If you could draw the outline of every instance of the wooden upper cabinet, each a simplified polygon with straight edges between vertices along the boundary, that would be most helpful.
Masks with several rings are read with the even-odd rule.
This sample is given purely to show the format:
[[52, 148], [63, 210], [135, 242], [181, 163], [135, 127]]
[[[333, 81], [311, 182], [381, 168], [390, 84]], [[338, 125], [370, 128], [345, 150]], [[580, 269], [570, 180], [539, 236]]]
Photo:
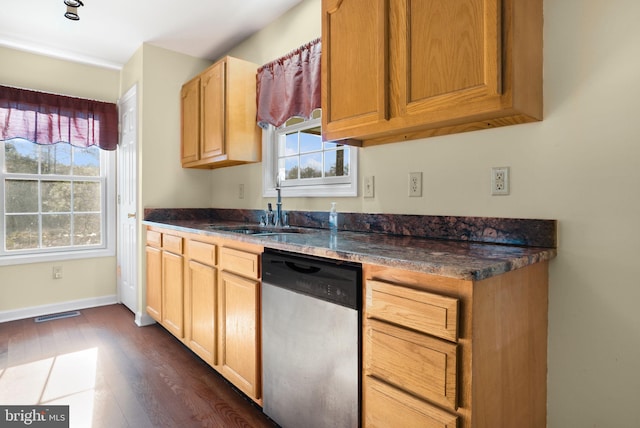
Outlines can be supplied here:
[[367, 0], [323, 0], [323, 131], [325, 139], [331, 140], [352, 138], [364, 140], [364, 146], [542, 120], [542, 0], [376, 0], [372, 8]]
[[218, 62], [208, 69], [201, 76], [200, 81], [202, 100], [201, 104], [203, 121], [201, 126], [202, 132], [202, 137], [201, 160], [207, 160], [224, 153], [225, 143], [225, 62]]
[[208, 68], [195, 78], [183, 85], [181, 93], [181, 159], [183, 167], [198, 168], [214, 168], [261, 161], [261, 133], [256, 121], [256, 77], [257, 65], [252, 63], [231, 57], [225, 57]]
[[198, 161], [200, 157], [199, 149], [200, 145], [200, 78], [198, 77], [188, 82], [182, 87], [181, 94], [181, 161], [183, 165]]
[[387, 56], [388, 23], [386, 1], [370, 0], [323, 0], [322, 38], [323, 42], [322, 69], [322, 87], [323, 133], [327, 135], [349, 135], [341, 130], [362, 129], [383, 123], [388, 119]]

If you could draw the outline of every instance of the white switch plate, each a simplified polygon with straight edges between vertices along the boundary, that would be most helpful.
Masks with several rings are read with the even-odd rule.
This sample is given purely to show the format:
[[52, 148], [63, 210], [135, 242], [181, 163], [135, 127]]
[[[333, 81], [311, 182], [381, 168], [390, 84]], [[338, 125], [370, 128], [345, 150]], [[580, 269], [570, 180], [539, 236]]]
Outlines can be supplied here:
[[374, 197], [375, 187], [374, 180], [374, 176], [366, 176], [368, 177], [364, 177], [363, 190], [363, 196], [366, 198], [372, 198]]
[[409, 186], [408, 193], [409, 197], [422, 197], [422, 172], [410, 172], [409, 175]]
[[510, 177], [510, 167], [493, 167], [491, 171], [491, 195], [509, 195], [510, 191], [509, 181]]
[[244, 184], [239, 184], [239, 191], [238, 195], [239, 199], [244, 199]]

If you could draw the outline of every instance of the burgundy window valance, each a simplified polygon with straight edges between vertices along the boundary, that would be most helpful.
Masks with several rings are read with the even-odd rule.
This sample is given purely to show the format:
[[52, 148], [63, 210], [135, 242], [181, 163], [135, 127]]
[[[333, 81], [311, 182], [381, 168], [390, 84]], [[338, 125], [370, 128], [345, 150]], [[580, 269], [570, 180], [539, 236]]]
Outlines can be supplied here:
[[293, 51], [285, 56], [264, 65], [257, 70], [257, 120], [259, 125], [264, 128], [269, 124], [278, 127], [294, 116], [309, 119], [313, 110], [321, 107], [321, 39], [318, 38]]
[[0, 86], [0, 141], [16, 138], [22, 138], [38, 144], [52, 144], [63, 142], [79, 147], [97, 146], [105, 150], [115, 150], [118, 142], [118, 116], [116, 104], [9, 87]]

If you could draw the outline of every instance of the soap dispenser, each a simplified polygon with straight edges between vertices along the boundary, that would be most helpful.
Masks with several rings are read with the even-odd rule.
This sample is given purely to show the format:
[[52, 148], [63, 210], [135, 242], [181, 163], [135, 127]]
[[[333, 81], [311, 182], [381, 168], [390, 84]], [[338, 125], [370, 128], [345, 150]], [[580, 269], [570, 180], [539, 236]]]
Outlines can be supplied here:
[[331, 204], [331, 208], [329, 214], [329, 228], [331, 233], [336, 233], [338, 228], [338, 214], [336, 210], [336, 204], [337, 203], [333, 202]]

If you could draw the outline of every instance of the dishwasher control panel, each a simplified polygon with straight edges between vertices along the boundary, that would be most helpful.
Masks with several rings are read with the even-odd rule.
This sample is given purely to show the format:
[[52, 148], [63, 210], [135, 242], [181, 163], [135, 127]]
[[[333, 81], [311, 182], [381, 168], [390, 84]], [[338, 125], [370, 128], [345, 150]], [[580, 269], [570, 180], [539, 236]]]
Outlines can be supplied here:
[[262, 259], [262, 277], [264, 282], [354, 309], [361, 309], [362, 295], [362, 276], [360, 264], [306, 256], [298, 254], [272, 250], [266, 250]]

